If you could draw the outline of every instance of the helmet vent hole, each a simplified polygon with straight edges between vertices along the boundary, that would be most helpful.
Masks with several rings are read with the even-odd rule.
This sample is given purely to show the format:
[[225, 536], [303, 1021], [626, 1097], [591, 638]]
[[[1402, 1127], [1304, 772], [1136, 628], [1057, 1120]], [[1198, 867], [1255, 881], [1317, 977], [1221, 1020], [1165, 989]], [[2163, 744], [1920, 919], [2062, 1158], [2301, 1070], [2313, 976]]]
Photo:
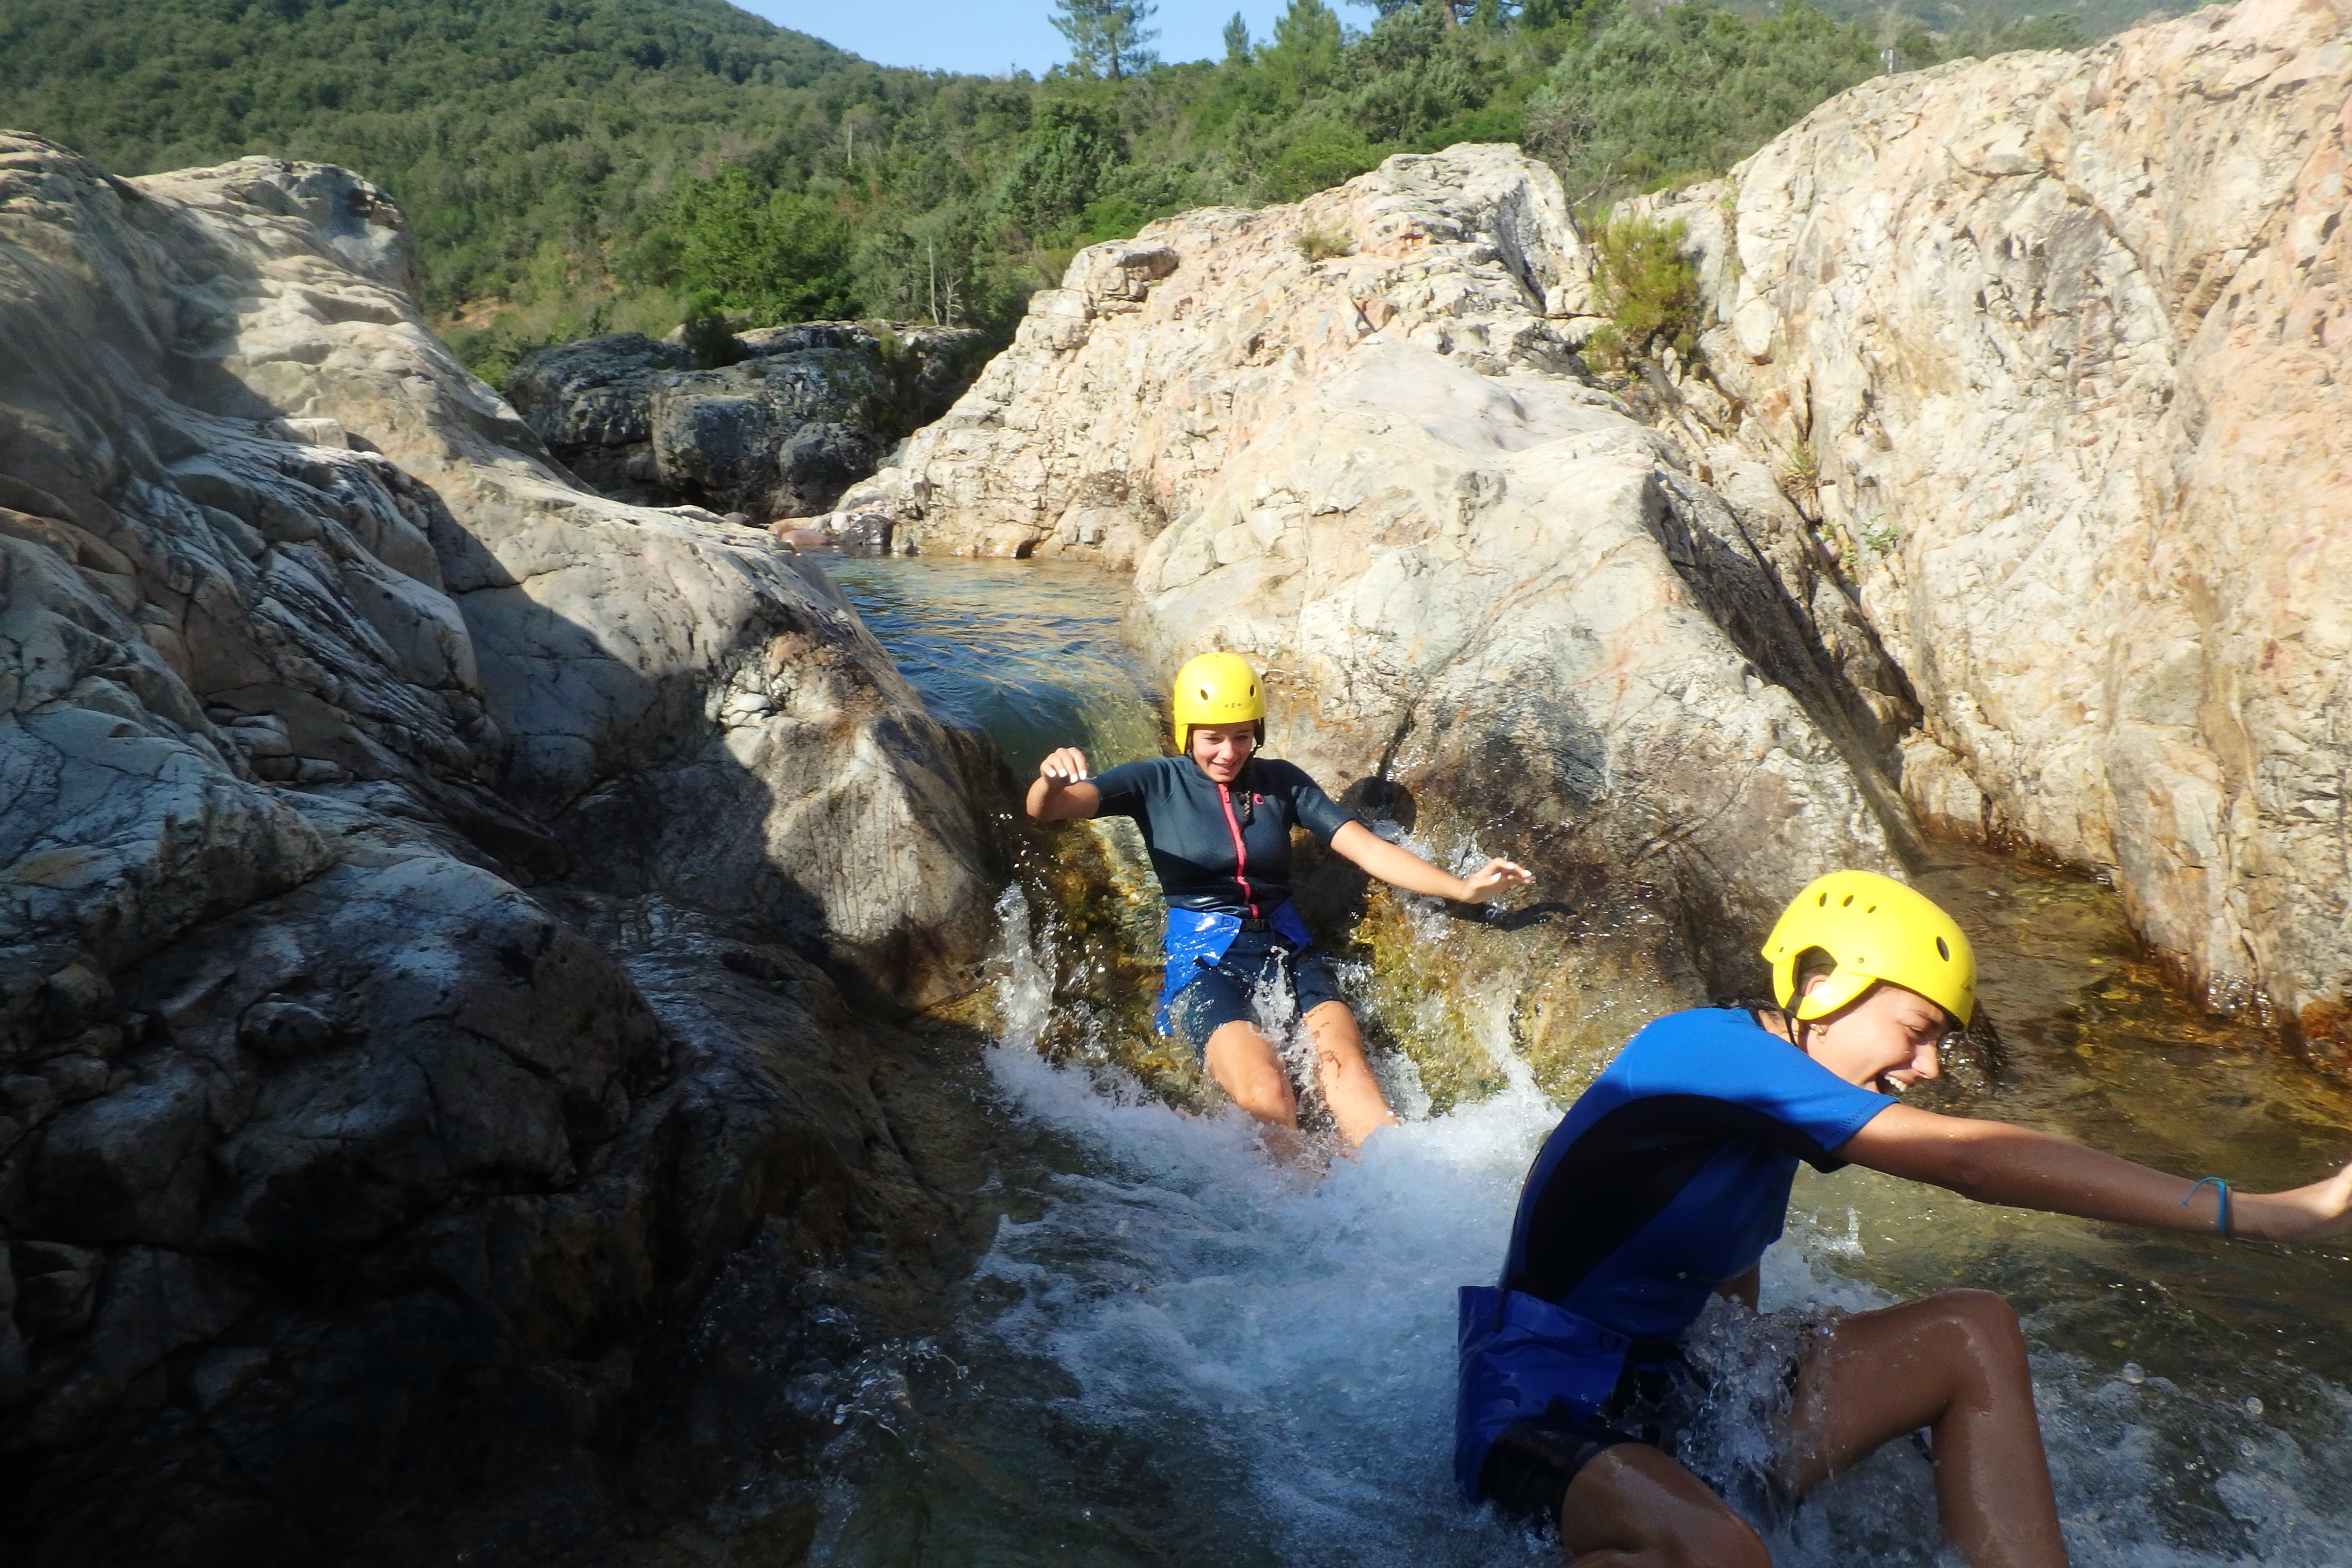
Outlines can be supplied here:
[[1850, 907], [1853, 900], [1853, 895], [1847, 895], [1841, 902], [1841, 908]]
[[1825, 891], [1817, 898], [1817, 907], [1825, 907], [1828, 899]]
[[1948, 946], [1945, 939], [1939, 936], [1936, 940], [1936, 946], [1939, 954], [1945, 961], [1949, 962], [1951, 955]]
[[1866, 906], [1865, 913], [1874, 913], [1876, 906], [1874, 904]]

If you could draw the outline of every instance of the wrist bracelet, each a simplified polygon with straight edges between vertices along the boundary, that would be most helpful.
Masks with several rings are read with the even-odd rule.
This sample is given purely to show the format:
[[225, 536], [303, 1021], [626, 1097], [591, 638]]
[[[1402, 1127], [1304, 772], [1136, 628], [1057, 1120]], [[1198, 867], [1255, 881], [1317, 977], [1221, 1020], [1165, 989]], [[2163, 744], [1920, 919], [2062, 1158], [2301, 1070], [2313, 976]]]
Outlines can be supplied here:
[[2217, 1190], [2217, 1233], [2225, 1238], [2231, 1237], [2230, 1189], [2227, 1180], [2220, 1177], [2209, 1176], [2196, 1182], [2182, 1201], [2181, 1206], [2188, 1207], [2200, 1190], [2210, 1183]]

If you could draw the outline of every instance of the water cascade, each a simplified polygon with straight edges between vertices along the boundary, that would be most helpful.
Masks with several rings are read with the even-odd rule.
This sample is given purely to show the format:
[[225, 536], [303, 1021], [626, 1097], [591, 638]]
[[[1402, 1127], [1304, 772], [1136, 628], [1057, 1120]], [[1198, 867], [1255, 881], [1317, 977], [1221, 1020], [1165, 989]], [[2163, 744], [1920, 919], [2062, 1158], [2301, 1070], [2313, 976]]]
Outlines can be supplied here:
[[[1428, 1024], [1390, 1019], [1388, 1074], [1409, 1123], [1316, 1169], [1270, 1162], [1246, 1127], [1208, 1106], [1196, 1080], [1101, 999], [1106, 973], [1140, 973], [1155, 915], [1134, 847], [1104, 833], [1111, 914], [1076, 918], [1038, 877], [1005, 891], [987, 1001], [995, 1036], [982, 1087], [1006, 1128], [982, 1194], [996, 1216], [992, 1245], [954, 1293], [950, 1332], [867, 1351], [826, 1387], [840, 1436], [828, 1453], [812, 1559], [823, 1563], [1550, 1563], [1557, 1548], [1455, 1500], [1449, 1474], [1454, 1286], [1492, 1277], [1527, 1161], [1577, 1084], [1542, 1081], [1509, 1047], [1501, 998], [1459, 995], [1443, 1011], [1491, 1068], [1488, 1090], [1431, 1111], [1413, 1057]], [[1765, 1260], [1767, 1310], [1859, 1308], [1960, 1281], [2003, 1289], [2024, 1313], [2071, 1549], [2083, 1564], [2269, 1563], [2337, 1568], [2352, 1560], [2352, 1356], [2338, 1331], [2352, 1277], [2344, 1247], [2290, 1253], [1987, 1208], [1853, 1170], [1800, 1178], [1790, 1234]], [[2341, 1150], [2352, 1094], [2280, 1052], [2261, 1032], [2189, 1013], [2127, 936], [2111, 893], [2084, 881], [1952, 849], [1927, 886], [1978, 931], [2004, 1058], [1937, 1087], [1932, 1102], [2044, 1126], [2178, 1170], [2226, 1169], [2254, 1185], [2305, 1179]], [[849, 559], [832, 567], [884, 644], [941, 716], [988, 729], [1021, 770], [1052, 743], [1079, 739], [1103, 764], [1157, 751], [1157, 718], [1117, 630], [1122, 582], [1082, 568]], [[1752, 1321], [1727, 1307], [1703, 1322], [1697, 1352], [1717, 1372], [1706, 1454], [1788, 1564], [1938, 1562], [1927, 1465], [1898, 1444], [1790, 1511], [1742, 1483], [1759, 1457], [1751, 1414], [1776, 1395], [1759, 1342], [1796, 1332], [1793, 1317]]]

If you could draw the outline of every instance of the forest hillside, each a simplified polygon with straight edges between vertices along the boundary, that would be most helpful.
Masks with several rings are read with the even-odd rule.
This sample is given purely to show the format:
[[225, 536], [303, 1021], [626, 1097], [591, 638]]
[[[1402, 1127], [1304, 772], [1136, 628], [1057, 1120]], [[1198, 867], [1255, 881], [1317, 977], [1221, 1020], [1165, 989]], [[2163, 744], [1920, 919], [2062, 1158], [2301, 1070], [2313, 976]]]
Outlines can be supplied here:
[[1072, 250], [1193, 205], [1280, 201], [1334, 184], [1391, 154], [1468, 141], [1519, 142], [1557, 165], [1573, 199], [1594, 202], [1720, 171], [1834, 93], [1894, 62], [1908, 69], [1962, 55], [2079, 44], [2088, 26], [2127, 20], [2086, 8], [2039, 17], [1928, 4], [1841, 16], [1803, 4], [1734, 9], [1702, 0], [1662, 9], [1645, 0], [1486, 0], [1457, 25], [1432, 0], [1385, 0], [1342, 16], [1320, 0], [1294, 0], [1267, 38], [1231, 29], [1223, 61], [1159, 65], [1112, 81], [1064, 67], [1044, 77], [984, 78], [881, 68], [715, 0], [0, 0], [0, 125], [36, 132], [131, 174], [264, 153], [342, 163], [389, 189], [410, 217], [422, 256], [424, 304], [469, 364], [495, 383], [529, 345], [624, 328], [665, 331], [687, 315], [721, 313], [743, 321], [874, 316], [1009, 331], [1029, 292], [1054, 280]]

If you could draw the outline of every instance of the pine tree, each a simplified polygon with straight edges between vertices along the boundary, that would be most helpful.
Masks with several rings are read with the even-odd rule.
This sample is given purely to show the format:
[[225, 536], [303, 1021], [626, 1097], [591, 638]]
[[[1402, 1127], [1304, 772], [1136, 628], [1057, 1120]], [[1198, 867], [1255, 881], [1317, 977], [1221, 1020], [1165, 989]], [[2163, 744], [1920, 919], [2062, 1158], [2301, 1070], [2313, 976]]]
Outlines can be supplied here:
[[1230, 63], [1245, 64], [1250, 57], [1251, 43], [1248, 26], [1242, 14], [1237, 11], [1225, 26], [1223, 32], [1226, 60]]
[[1157, 62], [1156, 52], [1149, 48], [1149, 42], [1159, 36], [1157, 29], [1143, 26], [1156, 12], [1156, 0], [1054, 0], [1053, 26], [1070, 42], [1074, 64], [1089, 73], [1118, 80]]

